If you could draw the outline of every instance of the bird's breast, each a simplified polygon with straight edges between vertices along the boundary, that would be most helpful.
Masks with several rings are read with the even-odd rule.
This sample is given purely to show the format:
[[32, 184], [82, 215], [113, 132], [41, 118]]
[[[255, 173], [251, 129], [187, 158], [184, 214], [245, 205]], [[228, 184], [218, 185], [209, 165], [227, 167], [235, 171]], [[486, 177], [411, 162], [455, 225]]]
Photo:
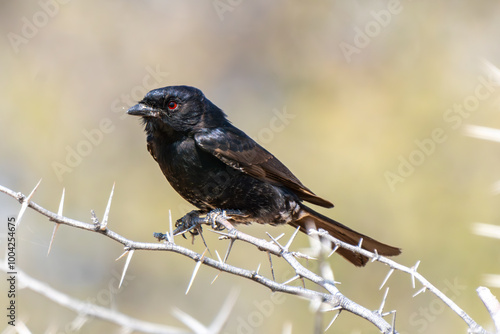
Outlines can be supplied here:
[[220, 171], [224, 172], [227, 166], [214, 156], [198, 148], [193, 138], [185, 138], [184, 140], [162, 145], [156, 145], [156, 157], [162, 171], [173, 188], [184, 198], [197, 207], [204, 209], [214, 209], [216, 201], [215, 196], [220, 193], [219, 189], [222, 176]]

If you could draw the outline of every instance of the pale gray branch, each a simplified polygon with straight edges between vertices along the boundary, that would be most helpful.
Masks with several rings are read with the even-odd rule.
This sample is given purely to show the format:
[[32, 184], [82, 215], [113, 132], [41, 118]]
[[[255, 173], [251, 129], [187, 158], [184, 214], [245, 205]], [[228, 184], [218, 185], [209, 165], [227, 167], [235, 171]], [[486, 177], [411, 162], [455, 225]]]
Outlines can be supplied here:
[[[234, 228], [227, 220], [224, 212], [209, 217], [217, 223], [226, 227], [227, 232], [213, 231], [231, 240], [231, 245], [236, 241], [243, 241], [253, 245], [260, 250], [284, 259], [294, 270], [297, 278], [306, 279], [327, 291], [321, 292], [303, 287], [288, 285], [292, 280], [284, 283], [279, 283], [260, 274], [256, 271], [240, 268], [226, 263], [218, 259], [211, 258], [175, 244], [172, 236], [168, 234], [168, 242], [158, 243], [147, 243], [130, 240], [110, 230], [93, 216], [94, 225], [65, 217], [45, 209], [34, 202], [21, 193], [17, 193], [0, 185], [0, 191], [15, 198], [22, 204], [22, 208], [29, 207], [47, 217], [54, 222], [102, 234], [125, 246], [125, 251], [145, 250], [164, 251], [174, 252], [190, 258], [198, 263], [214, 268], [218, 270], [252, 280], [268, 288], [274, 292], [281, 292], [299, 296], [324, 305], [328, 305], [327, 311], [348, 311], [365, 319], [372, 323], [383, 333], [397, 333], [393, 326], [382, 318], [390, 312], [383, 314], [381, 310], [372, 311], [350, 300], [339, 291], [334, 282], [313, 272], [302, 265], [296, 258], [311, 258], [306, 255], [288, 250], [296, 234], [283, 247], [277, 239], [269, 235], [271, 241], [256, 238], [241, 232]], [[467, 324], [471, 333], [488, 333], [449, 298], [436, 288], [416, 271], [417, 265], [411, 268], [406, 267], [386, 258], [341, 241], [332, 237], [322, 230], [318, 231], [311, 230], [310, 235], [329, 239], [337, 247], [342, 247], [387, 265], [391, 268], [390, 273], [396, 269], [410, 274], [413, 281], [417, 279], [424, 287], [421, 291], [430, 290], [461, 317]], [[120, 317], [116, 314], [111, 313], [110, 317]], [[106, 212], [104, 222], [108, 221]], [[390, 277], [389, 273], [384, 282]]]

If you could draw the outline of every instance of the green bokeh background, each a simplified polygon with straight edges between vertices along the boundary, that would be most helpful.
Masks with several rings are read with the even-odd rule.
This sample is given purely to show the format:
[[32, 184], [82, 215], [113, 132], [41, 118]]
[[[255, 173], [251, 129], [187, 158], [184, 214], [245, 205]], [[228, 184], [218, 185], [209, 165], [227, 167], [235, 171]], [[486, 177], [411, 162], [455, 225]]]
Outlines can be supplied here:
[[[500, 128], [499, 87], [479, 102], [456, 129], [444, 117], [450, 108], [471, 98], [482, 78], [489, 78], [482, 65], [483, 58], [500, 67], [500, 3], [496, 1], [327, 1], [316, 3], [297, 1], [71, 1], [3, 1], [0, 5], [0, 107], [1, 145], [0, 184], [28, 194], [39, 179], [43, 179], [33, 201], [56, 212], [63, 187], [66, 191], [64, 215], [90, 223], [90, 209], [102, 217], [113, 182], [116, 186], [108, 227], [132, 240], [153, 242], [152, 233], [167, 230], [169, 209], [175, 219], [192, 209], [169, 185], [145, 148], [145, 136], [138, 118], [124, 116], [126, 109], [149, 88], [185, 83], [199, 88], [229, 115], [234, 124], [255, 138], [280, 159], [313, 191], [335, 203], [335, 209], [320, 211], [378, 239], [404, 248], [398, 262], [410, 266], [420, 260], [420, 272], [488, 329], [492, 324], [475, 291], [487, 273], [500, 273], [500, 241], [473, 235], [471, 227], [474, 222], [499, 223], [499, 198], [491, 189], [500, 176], [500, 145], [464, 136], [465, 124]], [[278, 333], [290, 322], [294, 333], [312, 333], [313, 319], [307, 300], [281, 295], [271, 309], [263, 312], [259, 307], [272, 299], [270, 291], [249, 281], [223, 274], [212, 284], [216, 271], [203, 266], [188, 295], [184, 294], [195, 262], [171, 253], [135, 252], [125, 286], [109, 300], [109, 284], [114, 286], [125, 261], [113, 261], [124, 251], [120, 245], [99, 235], [64, 226], [60, 228], [50, 257], [46, 256], [53, 224], [29, 209], [18, 232], [17, 265], [32, 276], [73, 297], [115, 309], [139, 319], [182, 327], [171, 311], [179, 308], [208, 325], [233, 287], [241, 292], [224, 333]], [[466, 333], [464, 321], [428, 293], [414, 297], [409, 275], [397, 273], [390, 278], [386, 310], [397, 309], [397, 328], [403, 333]], [[342, 293], [368, 308], [378, 309], [384, 291], [377, 290], [388, 269], [377, 263], [358, 270], [337, 256], [330, 260]], [[28, 290], [18, 287], [18, 321], [24, 321], [33, 333], [66, 333], [76, 314]], [[447, 139], [433, 148], [406, 177], [391, 188], [386, 178], [386, 172], [398, 173], [401, 161], [419, 153], [416, 141], [425, 141], [440, 127]], [[246, 245], [237, 244], [229, 263], [253, 270], [262, 262], [262, 274], [270, 275], [267, 256]], [[378, 333], [374, 326], [359, 318], [343, 312], [329, 333]], [[90, 318], [79, 333], [120, 333], [118, 326]], [[0, 195], [0, 218], [6, 226], [7, 217], [17, 215], [20, 205], [7, 195]], [[294, 232], [291, 227], [248, 226], [242, 230], [258, 236]], [[72, 160], [71, 170], [57, 176], [53, 164], [68, 164], [68, 148], [85, 152], [80, 161]], [[87, 150], [85, 133], [98, 129], [103, 119], [109, 127]], [[205, 236], [212, 250], [224, 254], [227, 243], [210, 234]], [[275, 259], [278, 280], [284, 281], [293, 275]], [[203, 252], [201, 241], [178, 239], [179, 244]], [[297, 249], [308, 246], [307, 236], [301, 235], [294, 245]], [[342, 52], [346, 45], [359, 46], [353, 54]], [[326, 325], [335, 314], [327, 313], [324, 320]], [[292, 116], [279, 122], [276, 114]], [[241, 323], [256, 323], [251, 330]], [[5, 227], [0, 242], [5, 245]]]

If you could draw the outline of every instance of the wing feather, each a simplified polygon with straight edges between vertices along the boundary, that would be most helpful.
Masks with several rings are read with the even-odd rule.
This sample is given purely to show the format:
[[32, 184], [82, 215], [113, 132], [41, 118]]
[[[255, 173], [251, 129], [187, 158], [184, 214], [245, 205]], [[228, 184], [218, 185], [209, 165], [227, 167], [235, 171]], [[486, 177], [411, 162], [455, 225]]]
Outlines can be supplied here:
[[302, 184], [298, 178], [294, 176], [292, 172], [275, 157], [243, 132], [235, 127], [229, 126], [219, 128], [205, 129], [195, 135], [195, 140], [198, 146], [204, 150], [212, 154], [231, 167], [239, 170], [253, 177], [278, 186], [284, 186], [293, 192], [302, 199], [311, 203], [325, 207], [333, 207], [332, 203], [316, 195], [310, 190]]

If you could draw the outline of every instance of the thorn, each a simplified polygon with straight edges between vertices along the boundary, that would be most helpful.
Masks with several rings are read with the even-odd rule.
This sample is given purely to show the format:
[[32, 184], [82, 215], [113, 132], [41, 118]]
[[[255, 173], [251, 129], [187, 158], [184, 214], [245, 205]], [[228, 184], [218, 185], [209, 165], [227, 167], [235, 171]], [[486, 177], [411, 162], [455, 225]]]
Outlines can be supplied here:
[[28, 206], [30, 201], [41, 182], [42, 180], [41, 178], [39, 181], [31, 192], [27, 197], [23, 199], [22, 205], [16, 220], [15, 228], [17, 231], [17, 229], [24, 214]]
[[115, 186], [115, 182], [114, 181], [112, 188], [108, 201], [103, 218], [102, 222], [100, 226], [100, 230], [102, 231], [106, 230], [106, 225], [107, 227], [109, 213], [112, 199], [114, 191]]
[[389, 311], [381, 314], [381, 317], [385, 317], [396, 312], [396, 310], [391, 310], [393, 311]]
[[323, 310], [323, 312], [329, 312], [338, 310], [342, 310], [342, 306], [334, 306], [336, 307], [328, 308], [324, 307]]
[[224, 263], [223, 262], [217, 250], [215, 250], [215, 252], [220, 263]]
[[278, 240], [282, 238], [285, 234], [286, 233], [282, 233], [277, 237], [276, 236], [275, 240]]
[[338, 313], [334, 316], [332, 320], [327, 327], [326, 326], [325, 332], [329, 329], [338, 317], [340, 314], [342, 310], [341, 308]]
[[225, 232], [215, 230], [211, 229], [208, 229], [208, 231], [215, 233], [219, 235], [220, 235], [219, 240], [229, 239], [233, 239], [232, 234]]
[[170, 208], [169, 210], [169, 233], [167, 233], [167, 238], [169, 242], [174, 243], [174, 236], [173, 231], [172, 216]]
[[208, 328], [207, 328], [196, 319], [190, 315], [181, 310], [177, 308], [173, 308], [172, 313], [174, 316], [192, 330], [193, 333], [210, 333]]
[[232, 288], [223, 305], [219, 309], [219, 311], [212, 323], [211, 323], [207, 332], [201, 332], [204, 333], [222, 333], [222, 329], [223, 329], [228, 320], [232, 310], [237, 300], [239, 294], [239, 290]]
[[295, 276], [288, 280], [282, 283], [284, 285], [288, 284], [297, 279], [301, 277], [299, 275], [295, 275]]
[[358, 248], [362, 248], [363, 238], [360, 238], [359, 242], [357, 246]]
[[285, 249], [288, 250], [293, 241], [300, 229], [300, 226], [298, 226], [293, 234], [286, 245], [285, 244]]
[[317, 258], [311, 256], [298, 252], [292, 252], [291, 254], [296, 257], [299, 258], [303, 258], [307, 260], [317, 260]]
[[421, 293], [425, 292], [427, 289], [428, 288], [424, 287], [422, 288], [413, 295], [412, 297], [415, 297]]
[[75, 331], [79, 331], [89, 320], [89, 316], [88, 316], [84, 314], [78, 314], [74, 320], [70, 323], [71, 329]]
[[227, 250], [224, 258], [223, 263], [226, 263], [227, 260], [233, 245], [235, 240], [234, 239], [230, 239], [230, 243]]
[[172, 312], [174, 316], [190, 329], [189, 333], [221, 333], [223, 328], [227, 321], [237, 299], [238, 295], [238, 291], [232, 290], [224, 302], [219, 312], [209, 327], [206, 327], [193, 317], [177, 308], [174, 308]]
[[65, 195], [65, 188], [63, 188], [62, 196], [61, 199], [58, 210], [57, 214], [60, 216], [62, 216], [63, 212], [63, 207]]
[[395, 328], [396, 316], [396, 311], [393, 311], [394, 317], [393, 315], [392, 326], [392, 334], [395, 334], [396, 332]]
[[374, 262], [379, 259], [380, 256], [379, 255], [377, 249], [374, 249], [373, 253], [376, 255], [373, 257], [372, 256], [371, 262]]
[[260, 262], [257, 268], [256, 273], [257, 274], [259, 274], [260, 266], [261, 268], [261, 264]]
[[208, 248], [207, 247], [201, 256], [201, 257], [197, 262], [194, 269], [193, 273], [190, 280], [189, 284], [185, 293], [187, 295], [190, 289], [200, 267], [202, 263]]
[[[217, 250], [215, 250], [215, 252], [220, 263], [222, 264], [223, 262]], [[221, 271], [219, 271], [219, 272], [214, 278], [211, 283], [212, 285], [220, 275], [221, 273]]]
[[335, 246], [332, 251], [331, 251], [327, 257], [329, 258], [330, 257], [336, 252], [339, 247], [338, 243], [337, 245], [336, 243]]
[[415, 289], [415, 279], [414, 272], [415, 274], [420, 263], [420, 259], [411, 269], [412, 273], [411, 271], [412, 285], [413, 289]]
[[128, 254], [124, 267], [122, 274], [122, 276], [120, 280], [119, 287], [120, 289], [123, 282], [125, 275], [130, 263], [132, 257], [134, 253], [134, 249], [131, 249], [123, 254], [120, 258], [126, 253], [128, 252]]
[[203, 233], [201, 227], [198, 227], [198, 231], [205, 246], [209, 253], [212, 258], [213, 256], [207, 244], [203, 235]]
[[211, 282], [212, 285], [216, 280], [217, 280], [221, 273], [220, 271], [214, 278]]
[[48, 249], [47, 256], [49, 255], [51, 250], [56, 233], [60, 225], [59, 223], [55, 223], [51, 238]]
[[380, 291], [382, 288], [386, 283], [390, 277], [393, 273], [395, 269], [393, 268], [391, 268], [386, 276], [383, 281], [380, 287], [379, 288]]
[[382, 311], [385, 305], [386, 299], [389, 291], [389, 287], [388, 289], [387, 287], [383, 298], [379, 309], [378, 312], [379, 315], [382, 315]]
[[[59, 223], [55, 223], [51, 239], [49, 245], [47, 256], [49, 255], [52, 247], [55, 236], [56, 233], [60, 225]], [[58, 216], [62, 216], [63, 210], [63, 206], [65, 194], [65, 188], [63, 188], [62, 196], [61, 199], [58, 210], [57, 214]]]
[[[158, 238], [157, 237], [158, 241], [164, 240], [165, 243], [171, 243], [170, 239], [170, 235], [169, 231], [166, 231], [166, 233], [162, 235], [160, 234], [162, 233], [159, 233], [163, 239], [162, 238]], [[155, 237], [155, 234], [152, 235]]]
[[119, 257], [114, 260], [117, 261], [124, 257], [126, 255], [127, 255], [130, 250], [128, 249], [123, 252], [125, 253], [122, 253]]
[[267, 232], [266, 233], [277, 246], [283, 251], [285, 251], [284, 247], [278, 242], [278, 239], [283, 235], [281, 235], [276, 239], [273, 237]]
[[275, 279], [274, 270], [273, 266], [272, 259], [270, 252], [266, 252], [268, 253], [268, 257], [270, 265], [270, 267], [272, 275], [273, 281], [277, 281]]

